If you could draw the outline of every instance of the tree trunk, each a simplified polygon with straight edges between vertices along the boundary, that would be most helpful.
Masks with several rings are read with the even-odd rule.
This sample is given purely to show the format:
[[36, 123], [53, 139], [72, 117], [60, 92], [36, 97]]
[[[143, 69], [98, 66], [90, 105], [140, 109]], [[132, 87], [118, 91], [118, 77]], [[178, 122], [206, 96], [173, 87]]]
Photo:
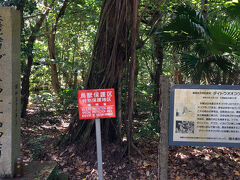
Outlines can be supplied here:
[[41, 27], [46, 16], [49, 12], [54, 3], [54, 0], [53, 0], [51, 4], [47, 9], [40, 17], [32, 31], [32, 32], [28, 40], [28, 45], [27, 43], [28, 50], [27, 61], [26, 66], [23, 73], [22, 85], [21, 94], [21, 100], [22, 106], [21, 113], [21, 117], [25, 117], [26, 113], [26, 111], [29, 99], [29, 89], [30, 85], [29, 81], [31, 70], [31, 69], [33, 62], [33, 53], [32, 55], [33, 47], [34, 43], [36, 39], [36, 37], [35, 35], [39, 32], [40, 28]]
[[154, 80], [154, 92], [153, 99], [154, 97], [153, 101], [157, 106], [160, 99], [159, 89], [160, 87], [160, 75], [162, 75], [163, 56], [163, 49], [162, 45], [158, 43], [158, 40], [156, 36], [154, 36], [153, 39], [155, 47], [155, 57], [157, 60], [154, 64], [155, 68], [153, 69], [155, 69]]
[[55, 61], [55, 33], [54, 35], [52, 31], [50, 35], [49, 32], [50, 34], [49, 30], [48, 26], [49, 27], [48, 23], [46, 23], [46, 28], [48, 35], [48, 46], [50, 62], [51, 76], [52, 83], [52, 87], [55, 93], [58, 94], [60, 87], [59, 83], [58, 78], [57, 66], [54, 61]]
[[122, 75], [120, 75], [119, 78], [118, 82], [117, 95], [117, 117], [118, 127], [118, 131], [116, 132], [120, 133], [118, 135], [118, 144], [121, 144], [122, 131], [121, 126], [122, 128], [122, 95], [121, 91], [122, 89], [122, 85], [121, 81]]
[[55, 93], [58, 94], [60, 89], [60, 84], [58, 79], [58, 75], [57, 66], [55, 62], [54, 62], [56, 57], [55, 50], [55, 41], [57, 29], [57, 27], [59, 20], [64, 14], [66, 10], [68, 3], [69, 0], [65, 0], [56, 18], [51, 32], [49, 32], [49, 25], [47, 21], [46, 25], [46, 29], [48, 33], [47, 34], [48, 42], [48, 46], [50, 62], [51, 71], [52, 87]]
[[[174, 70], [174, 84], [185, 84], [184, 79], [183, 81], [183, 77], [180, 71], [179, 72], [179, 68], [175, 65]], [[179, 60], [177, 56], [176, 52], [173, 52], [173, 59], [176, 64], [180, 61]]]
[[[128, 58], [129, 54], [129, 47], [128, 43], [130, 35], [131, 19], [131, 15], [133, 4], [127, 0], [104, 0], [103, 3], [100, 17], [98, 30], [95, 41], [91, 62], [89, 69], [89, 73], [85, 88], [91, 89], [114, 88], [117, 93], [118, 91], [120, 76], [123, 70], [123, 66]], [[77, 136], [80, 141], [84, 143], [90, 135], [93, 129], [94, 121], [90, 120], [84, 121], [79, 121], [77, 117], [70, 125], [68, 132], [65, 136], [63, 141], [71, 142], [76, 140]], [[116, 119], [107, 119], [101, 121], [102, 125], [102, 131], [108, 141], [114, 141], [118, 139], [117, 136], [121, 133], [118, 130], [117, 125], [119, 124]], [[119, 98], [115, 93], [116, 100]]]
[[24, 0], [20, 0], [17, 5], [16, 9], [20, 12], [21, 27], [21, 28], [20, 32], [22, 32], [22, 31], [24, 27], [24, 22], [23, 13], [26, 3], [26, 1]]
[[137, 29], [137, 14], [138, 2], [137, 0], [133, 0], [133, 16], [132, 31], [131, 50], [131, 57], [129, 73], [129, 77], [128, 92], [128, 127], [127, 131], [128, 137], [128, 153], [129, 159], [131, 154], [132, 136], [132, 130], [133, 114], [134, 96], [134, 88], [135, 82], [134, 84], [135, 75], [136, 57], [136, 47]]
[[33, 62], [33, 58], [32, 49], [29, 48], [29, 47], [33, 48], [32, 46], [33, 42], [31, 42], [31, 44], [28, 44], [28, 49], [30, 50], [27, 57], [27, 65], [25, 70], [24, 73], [22, 81], [21, 98], [22, 109], [21, 110], [21, 116], [22, 118], [26, 116], [26, 111], [28, 103], [29, 98], [30, 78], [31, 69]]
[[208, 18], [208, 14], [207, 7], [208, 0], [201, 0], [201, 15], [202, 13], [204, 17], [207, 21]]
[[75, 43], [73, 51], [72, 64], [72, 71], [74, 72], [73, 77], [73, 79], [71, 79], [71, 84], [70, 88], [75, 89], [77, 86], [77, 82], [78, 70], [76, 69], [74, 69], [76, 65], [75, 59], [75, 55], [78, 49], [78, 45], [79, 44]]

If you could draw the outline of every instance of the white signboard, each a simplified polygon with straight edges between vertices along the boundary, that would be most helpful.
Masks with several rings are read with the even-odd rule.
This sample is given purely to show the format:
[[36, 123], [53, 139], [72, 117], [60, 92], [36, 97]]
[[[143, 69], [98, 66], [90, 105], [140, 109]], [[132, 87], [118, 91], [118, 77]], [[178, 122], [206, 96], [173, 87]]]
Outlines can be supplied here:
[[188, 87], [185, 85], [179, 85], [174, 87], [173, 87], [171, 96], [170, 133], [170, 144], [177, 145], [184, 145], [182, 144], [191, 145], [197, 145], [238, 146], [240, 143], [240, 86], [208, 86], [192, 85]]

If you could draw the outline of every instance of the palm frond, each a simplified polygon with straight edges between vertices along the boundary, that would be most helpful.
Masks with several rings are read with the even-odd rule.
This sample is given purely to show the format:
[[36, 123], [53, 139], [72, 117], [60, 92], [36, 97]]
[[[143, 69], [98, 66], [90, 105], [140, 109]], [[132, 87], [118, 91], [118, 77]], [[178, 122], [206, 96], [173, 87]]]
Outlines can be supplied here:
[[212, 40], [210, 44], [209, 42], [209, 47], [214, 53], [218, 54], [222, 54], [227, 52], [230, 53], [234, 53], [240, 55], [240, 25], [238, 22], [226, 23], [220, 21], [213, 24], [211, 24], [208, 26], [209, 32], [210, 35]]
[[163, 28], [160, 37], [165, 43], [169, 43], [173, 45], [176, 49], [177, 50], [189, 50], [191, 46], [200, 40], [203, 40], [208, 41], [209, 39], [208, 31], [204, 17], [199, 13], [195, 11], [192, 7], [188, 6], [179, 6], [177, 9], [175, 14], [172, 20], [168, 25]]
[[198, 69], [200, 68], [198, 66], [200, 65], [201, 59], [196, 56], [187, 54], [182, 54], [180, 61], [181, 66], [181, 70], [187, 77], [192, 78], [193, 81], [195, 82], [200, 81], [200, 80], [202, 76], [202, 71]]
[[182, 54], [182, 58], [180, 60], [181, 65], [181, 69], [183, 72], [187, 77], [191, 77], [193, 81], [198, 82], [196, 81], [200, 81], [201, 78], [202, 80], [203, 74], [215, 73], [214, 72], [216, 66], [220, 69], [225, 72], [230, 72], [233, 66], [233, 65], [229, 59], [227, 57], [218, 55], [214, 55], [206, 57], [202, 57], [200, 58], [196, 56], [187, 54]]

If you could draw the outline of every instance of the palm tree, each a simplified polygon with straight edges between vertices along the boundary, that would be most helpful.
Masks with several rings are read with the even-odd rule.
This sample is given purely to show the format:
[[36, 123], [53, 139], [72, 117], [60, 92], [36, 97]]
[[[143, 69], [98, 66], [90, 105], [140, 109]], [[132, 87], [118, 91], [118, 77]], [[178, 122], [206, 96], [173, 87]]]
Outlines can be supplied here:
[[216, 83], [214, 84], [223, 83], [232, 84], [233, 80], [231, 75], [234, 71], [234, 56], [240, 56], [239, 42], [240, 36], [240, 27], [239, 23], [235, 21], [227, 23], [220, 20], [216, 22], [207, 21], [200, 12], [195, 11], [191, 6], [185, 5], [178, 6], [170, 23], [162, 29], [162, 31], [159, 35], [163, 42], [173, 46], [174, 51], [177, 51], [181, 56], [180, 62], [182, 70], [186, 77], [191, 78], [193, 83], [200, 83], [201, 81], [207, 83]]

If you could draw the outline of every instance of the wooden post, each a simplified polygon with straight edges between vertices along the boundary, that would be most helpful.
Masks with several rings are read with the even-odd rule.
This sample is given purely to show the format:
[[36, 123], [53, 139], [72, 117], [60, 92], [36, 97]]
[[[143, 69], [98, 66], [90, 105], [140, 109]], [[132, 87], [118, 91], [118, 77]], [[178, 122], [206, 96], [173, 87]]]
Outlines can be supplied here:
[[158, 168], [159, 166], [158, 173], [158, 179], [161, 180], [167, 180], [168, 178], [168, 131], [169, 111], [170, 100], [169, 97], [170, 86], [169, 77], [165, 76], [160, 76], [160, 103], [159, 107], [160, 119], [160, 133], [159, 152], [159, 157]]

